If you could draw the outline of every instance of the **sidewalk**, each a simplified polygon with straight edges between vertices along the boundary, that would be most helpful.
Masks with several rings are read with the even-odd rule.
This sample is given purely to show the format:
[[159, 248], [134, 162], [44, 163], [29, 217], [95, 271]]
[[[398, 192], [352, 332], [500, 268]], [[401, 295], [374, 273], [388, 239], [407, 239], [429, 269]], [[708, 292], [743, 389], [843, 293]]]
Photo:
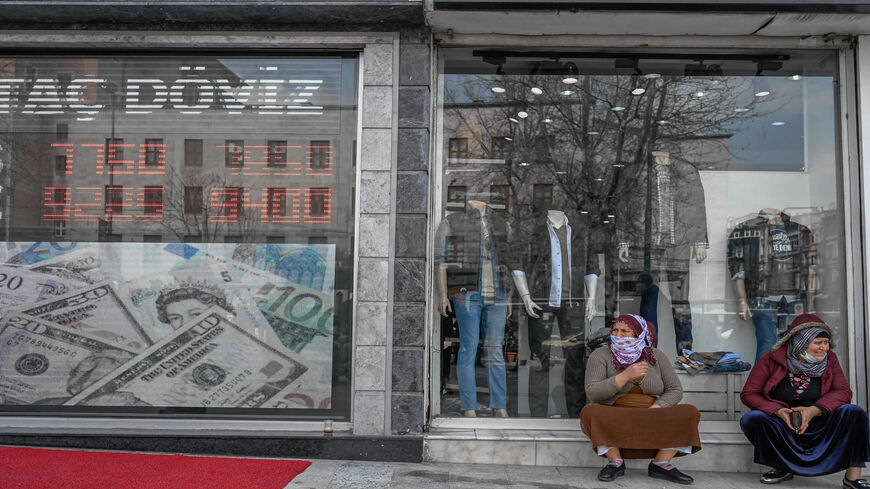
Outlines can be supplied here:
[[[419, 464], [335, 461], [329, 460], [312, 460], [313, 464], [288, 485], [286, 489], [502, 489], [563, 489], [576, 488], [599, 489], [655, 489], [685, 487], [709, 489], [745, 489], [773, 487], [759, 482], [759, 473], [734, 473], [690, 472], [696, 481], [692, 486], [684, 486], [648, 477], [645, 470], [628, 470], [626, 475], [609, 484], [596, 479], [598, 468], [514, 466], [449, 464]], [[841, 489], [843, 472], [813, 479], [799, 477], [774, 487], [789, 488]]]

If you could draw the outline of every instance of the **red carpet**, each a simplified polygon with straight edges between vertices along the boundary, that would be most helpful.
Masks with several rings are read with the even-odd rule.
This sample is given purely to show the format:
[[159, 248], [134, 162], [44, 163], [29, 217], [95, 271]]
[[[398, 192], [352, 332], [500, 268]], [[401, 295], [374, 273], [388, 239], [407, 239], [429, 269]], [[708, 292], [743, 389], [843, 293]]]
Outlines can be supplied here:
[[18, 447], [0, 447], [0, 488], [5, 489], [282, 489], [295, 477], [309, 466], [311, 462], [288, 460], [252, 459], [87, 451], [42, 449]]

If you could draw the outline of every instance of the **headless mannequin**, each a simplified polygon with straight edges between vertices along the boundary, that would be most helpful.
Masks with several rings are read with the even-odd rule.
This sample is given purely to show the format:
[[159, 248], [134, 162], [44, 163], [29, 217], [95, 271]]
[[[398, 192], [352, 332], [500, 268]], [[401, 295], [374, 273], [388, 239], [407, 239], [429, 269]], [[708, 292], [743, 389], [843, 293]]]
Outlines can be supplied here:
[[[661, 151], [654, 151], [652, 154], [657, 165], [665, 166], [670, 165], [669, 152]], [[701, 263], [707, 258], [707, 249], [702, 247], [696, 247], [694, 251], [694, 256], [697, 263]], [[630, 256], [628, 247], [621, 247], [618, 251], [618, 258], [621, 262], [626, 263], [629, 261]]]
[[[517, 270], [512, 273], [514, 283], [529, 316], [536, 318], [540, 317], [538, 313], [542, 308], [532, 300], [526, 277], [524, 272]], [[590, 275], [585, 278], [586, 300], [585, 316], [587, 321], [591, 321], [596, 313], [595, 298], [597, 286], [597, 276]], [[547, 219], [554, 229], [558, 229], [567, 224], [567, 217], [563, 211], [559, 210], [548, 210]]]
[[[745, 287], [745, 279], [740, 278], [733, 280], [736, 294], [738, 298], [738, 316], [745, 321], [751, 319], [753, 315], [748, 304], [746, 288]], [[808, 285], [806, 293], [807, 303], [807, 312], [811, 313], [815, 312], [814, 302], [815, 290], [815, 270], [811, 267], [809, 271]], [[759, 213], [759, 217], [764, 217], [770, 221], [782, 220], [782, 211], [775, 208], [764, 208]]]
[[[452, 312], [452, 308], [448, 294], [447, 279], [447, 269], [438, 269], [436, 272], [436, 286], [439, 296], [439, 311], [442, 316], [447, 317], [449, 312]], [[481, 217], [485, 216], [487, 210], [487, 206], [485, 202], [474, 200], [468, 200], [467, 204], [475, 209], [479, 212]], [[506, 409], [494, 409], [494, 413], [496, 417], [508, 417], [508, 413]], [[476, 417], [476, 410], [463, 410], [463, 417]]]

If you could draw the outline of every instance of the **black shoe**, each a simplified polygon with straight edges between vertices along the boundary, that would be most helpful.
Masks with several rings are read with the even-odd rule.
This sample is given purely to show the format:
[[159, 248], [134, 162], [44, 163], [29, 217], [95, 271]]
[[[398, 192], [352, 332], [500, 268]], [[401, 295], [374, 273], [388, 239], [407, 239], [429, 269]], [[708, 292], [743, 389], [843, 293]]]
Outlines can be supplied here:
[[844, 476], [843, 485], [843, 489], [870, 489], [870, 483], [867, 482], [867, 480], [859, 478], [852, 481], [847, 480]]
[[693, 483], [694, 479], [690, 476], [681, 472], [675, 467], [671, 466], [666, 469], [659, 466], [652, 462], [649, 463], [648, 470], [648, 474], [650, 477], [662, 479], [681, 484], [687, 485]]
[[604, 468], [602, 468], [598, 475], [598, 479], [601, 481], [609, 482], [625, 474], [625, 464], [624, 462], [618, 467], [608, 463]]
[[773, 469], [761, 475], [760, 482], [766, 484], [776, 484], [785, 481], [793, 479], [793, 474], [786, 471], [775, 469]]

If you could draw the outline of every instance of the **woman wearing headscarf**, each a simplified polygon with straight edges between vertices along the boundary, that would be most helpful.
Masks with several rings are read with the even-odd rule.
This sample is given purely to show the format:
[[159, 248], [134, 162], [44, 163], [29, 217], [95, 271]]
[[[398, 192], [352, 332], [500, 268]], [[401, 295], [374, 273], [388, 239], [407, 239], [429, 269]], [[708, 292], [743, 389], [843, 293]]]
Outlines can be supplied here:
[[693, 453], [701, 449], [698, 427], [701, 413], [692, 405], [678, 404], [682, 397], [682, 386], [666, 355], [652, 346], [655, 342], [655, 327], [639, 315], [622, 315], [615, 320], [611, 328], [610, 347], [599, 348], [590, 355], [586, 368], [585, 383], [587, 397], [590, 402], [581, 412], [581, 421], [596, 453], [609, 459], [607, 465], [599, 471], [598, 480], [611, 481], [625, 473], [624, 458], [653, 458], [648, 467], [648, 476], [688, 485], [694, 480], [669, 463], [673, 457]]
[[740, 422], [742, 430], [753, 445], [755, 462], [773, 468], [761, 476], [761, 482], [772, 484], [793, 478], [793, 474], [804, 476], [818, 476], [846, 470], [843, 487], [847, 489], [870, 488], [866, 480], [861, 479], [861, 469], [870, 458], [870, 436], [867, 413], [860, 407], [850, 403], [852, 392], [832, 347], [832, 330], [815, 314], [804, 314], [797, 317], [780, 340], [760, 358], [750, 374], [741, 393], [741, 401], [753, 410], [744, 415]]

